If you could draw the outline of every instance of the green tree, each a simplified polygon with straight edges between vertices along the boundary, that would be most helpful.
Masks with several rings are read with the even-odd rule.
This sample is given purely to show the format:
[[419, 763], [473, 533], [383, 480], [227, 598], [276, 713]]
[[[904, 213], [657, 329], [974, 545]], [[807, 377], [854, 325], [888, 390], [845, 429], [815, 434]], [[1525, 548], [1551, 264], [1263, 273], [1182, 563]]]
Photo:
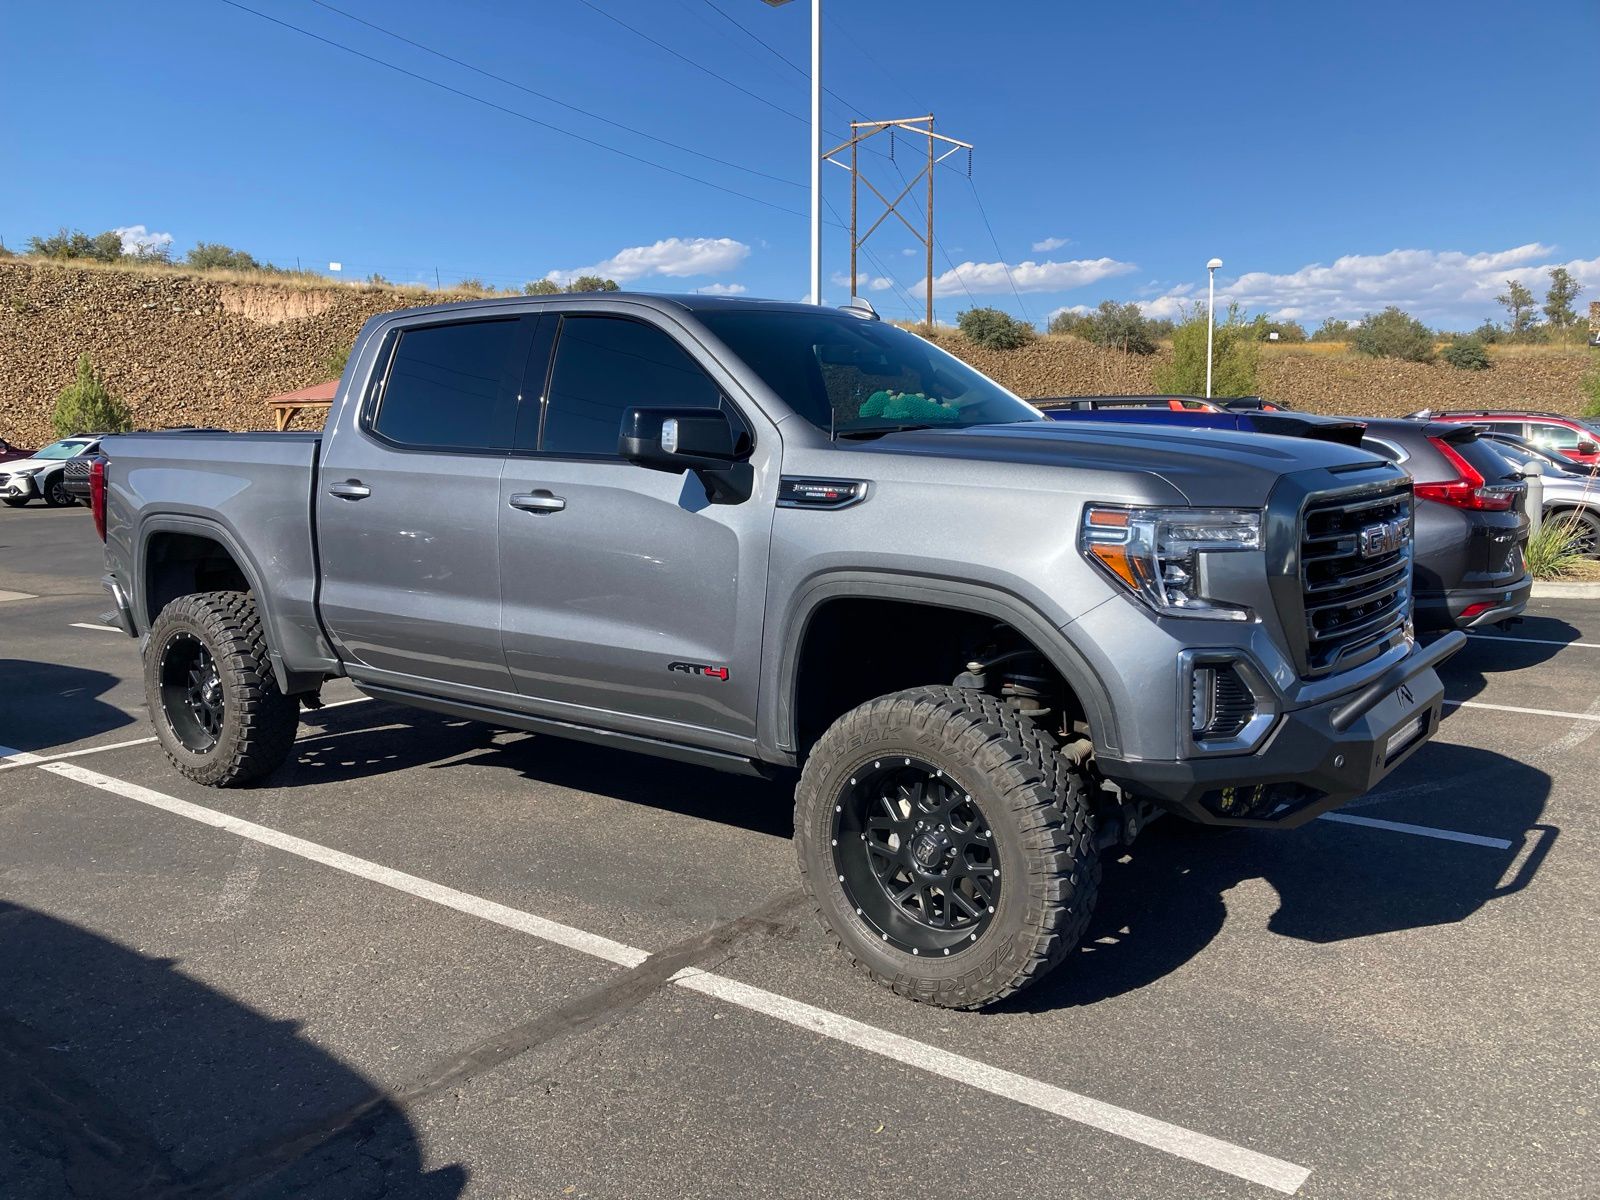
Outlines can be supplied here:
[[1441, 353], [1443, 360], [1452, 367], [1463, 370], [1486, 370], [1491, 368], [1492, 364], [1485, 345], [1480, 339], [1471, 335], [1458, 335], [1451, 340]]
[[1349, 321], [1329, 317], [1325, 319], [1311, 335], [1309, 340], [1313, 342], [1343, 342], [1349, 340], [1351, 328]]
[[566, 291], [572, 293], [616, 292], [620, 290], [619, 286], [616, 281], [596, 275], [583, 275], [576, 278], [567, 286]]
[[1277, 341], [1287, 343], [1305, 343], [1308, 339], [1306, 331], [1302, 325], [1290, 319], [1274, 319], [1262, 314], [1254, 318], [1251, 324], [1259, 341], [1273, 341], [1270, 335], [1274, 333], [1278, 334]]
[[59, 393], [53, 416], [53, 425], [56, 436], [65, 437], [92, 432], [126, 432], [132, 428], [131, 413], [127, 406], [110, 392], [93, 366], [89, 355], [85, 353], [78, 358], [74, 380]]
[[1389, 306], [1380, 313], [1366, 315], [1350, 339], [1352, 348], [1359, 353], [1373, 357], [1392, 358], [1415, 362], [1430, 362], [1434, 356], [1434, 338], [1432, 333], [1419, 321], [1395, 306]]
[[1481, 325], [1474, 330], [1470, 335], [1486, 345], [1491, 345], [1499, 343], [1505, 334], [1503, 328], [1491, 320], [1486, 319]]
[[106, 231], [92, 237], [80, 230], [72, 230], [62, 227], [57, 234], [46, 237], [31, 237], [29, 243], [30, 253], [61, 260], [86, 259], [104, 262], [113, 262], [123, 257], [121, 236], [113, 231]]
[[1013, 349], [1031, 342], [1037, 334], [1032, 326], [997, 308], [980, 307], [963, 311], [958, 314], [958, 328], [967, 339], [986, 348], [1001, 350]]
[[523, 289], [524, 294], [532, 296], [550, 295], [559, 294], [562, 290], [555, 282], [547, 278], [542, 278], [526, 284]]
[[[1213, 396], [1240, 396], [1256, 394], [1259, 347], [1253, 323], [1244, 320], [1237, 305], [1230, 305], [1225, 318], [1216, 325], [1213, 340]], [[1173, 357], [1155, 369], [1153, 382], [1159, 392], [1180, 395], [1204, 395], [1206, 381], [1208, 312], [1205, 305], [1197, 303], [1189, 309], [1172, 333]]]
[[1077, 312], [1070, 309], [1063, 309], [1050, 318], [1047, 327], [1047, 332], [1053, 335], [1065, 335], [1076, 336], [1089, 340], [1094, 314]]
[[1526, 338], [1533, 330], [1537, 322], [1537, 306], [1535, 298], [1530, 289], [1515, 279], [1507, 279], [1507, 292], [1495, 297], [1496, 302], [1506, 308], [1508, 333], [1513, 338]]
[[1549, 270], [1550, 285], [1547, 291], [1543, 312], [1551, 328], [1559, 334], [1563, 335], [1578, 324], [1578, 315], [1573, 306], [1573, 302], [1585, 286], [1564, 267], [1554, 267]]
[[185, 262], [189, 267], [201, 270], [223, 269], [247, 272], [253, 272], [271, 270], [270, 265], [258, 261], [248, 252], [230, 247], [224, 244], [199, 242], [185, 257]]

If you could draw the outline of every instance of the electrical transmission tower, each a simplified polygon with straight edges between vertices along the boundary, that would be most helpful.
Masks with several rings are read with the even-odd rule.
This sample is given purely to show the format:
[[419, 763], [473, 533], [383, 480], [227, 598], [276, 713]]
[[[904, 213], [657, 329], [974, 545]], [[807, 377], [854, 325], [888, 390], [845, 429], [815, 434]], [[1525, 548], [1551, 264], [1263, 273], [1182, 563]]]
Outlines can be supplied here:
[[[922, 117], [877, 121], [851, 122], [852, 138], [821, 155], [823, 159], [849, 171], [851, 176], [850, 223], [850, 292], [852, 299], [857, 295], [858, 251], [891, 214], [899, 219], [925, 249], [926, 323], [933, 326], [934, 240], [934, 169], [941, 162], [962, 150], [967, 151], [967, 174], [970, 179], [973, 145], [934, 132], [934, 116], [930, 114]], [[892, 200], [872, 183], [860, 170], [859, 155], [860, 147], [886, 131], [889, 137], [889, 160], [895, 161], [896, 134], [920, 136], [926, 140], [926, 155], [918, 154], [919, 169], [904, 185]], [[920, 231], [897, 207], [925, 176], [926, 180], [925, 229]], [[858, 234], [858, 184], [864, 184], [885, 206], [884, 210], [864, 233]], [[849, 154], [848, 164], [835, 157], [847, 150]]]

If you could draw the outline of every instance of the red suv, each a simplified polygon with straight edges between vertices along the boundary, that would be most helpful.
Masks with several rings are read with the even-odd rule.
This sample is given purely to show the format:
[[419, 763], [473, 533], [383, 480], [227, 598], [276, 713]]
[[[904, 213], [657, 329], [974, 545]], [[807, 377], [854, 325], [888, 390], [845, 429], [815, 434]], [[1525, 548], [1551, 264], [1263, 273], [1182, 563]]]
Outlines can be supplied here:
[[1578, 463], [1589, 465], [1600, 463], [1600, 424], [1562, 415], [1528, 410], [1457, 410], [1435, 413], [1424, 410], [1410, 415], [1414, 419], [1481, 424], [1496, 432], [1508, 433], [1526, 438], [1538, 446]]

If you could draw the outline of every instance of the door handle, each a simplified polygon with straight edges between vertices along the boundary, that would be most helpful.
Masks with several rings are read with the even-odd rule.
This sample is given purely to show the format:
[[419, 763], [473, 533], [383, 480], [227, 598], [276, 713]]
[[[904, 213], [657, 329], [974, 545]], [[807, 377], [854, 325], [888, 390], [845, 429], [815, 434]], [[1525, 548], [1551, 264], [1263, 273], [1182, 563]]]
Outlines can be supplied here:
[[564, 498], [555, 496], [544, 489], [530, 493], [515, 493], [508, 498], [510, 506], [519, 510], [543, 514], [563, 511], [567, 503]]
[[359, 500], [370, 496], [372, 490], [358, 480], [351, 479], [329, 485], [327, 490], [329, 494], [342, 499], [351, 500]]

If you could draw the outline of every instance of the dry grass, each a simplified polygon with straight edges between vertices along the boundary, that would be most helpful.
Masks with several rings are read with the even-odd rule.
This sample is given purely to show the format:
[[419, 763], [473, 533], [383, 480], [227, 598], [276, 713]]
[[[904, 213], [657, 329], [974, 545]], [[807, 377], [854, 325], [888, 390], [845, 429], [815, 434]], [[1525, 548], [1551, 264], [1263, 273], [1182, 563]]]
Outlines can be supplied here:
[[91, 259], [60, 260], [36, 255], [19, 254], [5, 260], [43, 269], [98, 272], [121, 275], [150, 276], [171, 279], [193, 279], [211, 282], [306, 291], [336, 289], [357, 292], [392, 293], [405, 296], [455, 298], [523, 294], [518, 290], [501, 291], [491, 288], [453, 288], [436, 291], [421, 284], [374, 283], [366, 280], [343, 280], [308, 271], [259, 272], [222, 269], [196, 269], [185, 265], [120, 261], [107, 263]]

